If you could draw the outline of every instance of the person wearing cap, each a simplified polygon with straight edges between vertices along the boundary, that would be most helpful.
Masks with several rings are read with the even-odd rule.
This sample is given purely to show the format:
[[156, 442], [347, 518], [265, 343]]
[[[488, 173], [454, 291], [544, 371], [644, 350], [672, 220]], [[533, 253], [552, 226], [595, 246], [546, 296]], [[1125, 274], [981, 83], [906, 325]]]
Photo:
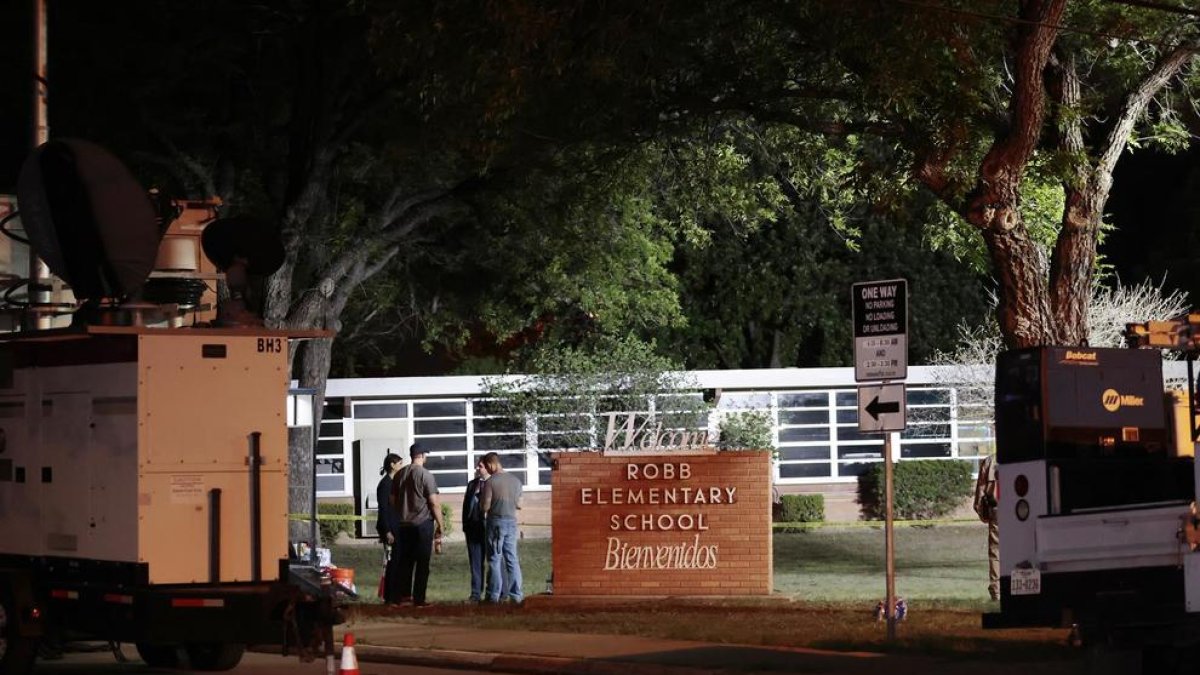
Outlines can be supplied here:
[[[389, 451], [384, 460], [380, 472], [382, 476], [377, 486], [377, 516], [376, 529], [381, 543], [390, 551], [395, 543], [395, 536], [399, 521], [391, 502], [391, 495], [393, 478], [400, 468], [403, 461], [402, 457]], [[384, 578], [383, 599], [385, 603], [395, 603], [398, 596], [395, 592], [395, 582], [400, 577], [397, 569], [398, 559], [393, 555], [388, 555]]]
[[429, 450], [416, 442], [409, 449], [411, 463], [400, 470], [393, 479], [391, 499], [399, 520], [392, 555], [398, 558], [398, 602], [412, 601], [418, 607], [427, 605], [426, 593], [434, 540], [439, 539], [444, 530], [436, 481], [431, 473], [424, 467]]

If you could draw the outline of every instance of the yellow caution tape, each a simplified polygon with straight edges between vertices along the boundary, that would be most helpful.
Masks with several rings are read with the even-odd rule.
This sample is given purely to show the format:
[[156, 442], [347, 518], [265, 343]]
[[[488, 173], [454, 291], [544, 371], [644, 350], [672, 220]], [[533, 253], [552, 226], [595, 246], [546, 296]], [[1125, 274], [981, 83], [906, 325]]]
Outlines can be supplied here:
[[[344, 515], [340, 514], [317, 514], [315, 518], [319, 521], [375, 521], [375, 516]], [[310, 521], [314, 518], [312, 514], [305, 514], [291, 513], [287, 515], [289, 520], [304, 521]]]

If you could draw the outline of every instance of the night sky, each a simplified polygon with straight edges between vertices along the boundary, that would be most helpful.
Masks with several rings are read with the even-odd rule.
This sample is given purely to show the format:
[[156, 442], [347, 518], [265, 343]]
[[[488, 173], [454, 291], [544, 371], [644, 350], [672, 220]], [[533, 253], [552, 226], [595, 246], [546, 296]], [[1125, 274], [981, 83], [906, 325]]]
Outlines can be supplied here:
[[1198, 210], [1200, 203], [1200, 149], [1194, 148], [1187, 152], [1171, 155], [1146, 151], [1126, 154], [1119, 163], [1114, 178], [1114, 188], [1107, 206], [1108, 221], [1117, 227], [1101, 245], [1101, 252], [1125, 282], [1133, 283], [1148, 277], [1157, 283], [1165, 278], [1167, 287], [1188, 291], [1192, 306], [1200, 305], [1200, 271], [1195, 267], [1200, 254]]
[[0, 193], [13, 194], [17, 174], [24, 156], [29, 150], [31, 141], [32, 75], [30, 37], [31, 27], [28, 2], [13, 0], [0, 4]]

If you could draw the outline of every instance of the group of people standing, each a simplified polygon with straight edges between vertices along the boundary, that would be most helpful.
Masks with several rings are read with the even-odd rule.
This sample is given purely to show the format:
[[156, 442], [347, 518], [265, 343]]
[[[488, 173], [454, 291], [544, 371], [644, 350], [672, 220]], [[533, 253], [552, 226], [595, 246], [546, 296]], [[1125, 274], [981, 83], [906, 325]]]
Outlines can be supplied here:
[[[379, 508], [377, 527], [381, 542], [390, 549], [383, 587], [383, 600], [389, 604], [412, 604], [419, 607], [428, 605], [426, 594], [431, 560], [435, 544], [439, 549], [444, 526], [435, 478], [424, 466], [429, 451], [416, 442], [410, 448], [411, 464], [403, 465], [400, 455], [390, 453], [385, 457], [377, 492]], [[471, 575], [469, 601], [523, 602], [522, 579], [517, 547], [519, 531], [517, 517], [523, 486], [516, 476], [504, 471], [498, 453], [485, 454], [475, 465], [475, 478], [466, 487], [461, 514]]]

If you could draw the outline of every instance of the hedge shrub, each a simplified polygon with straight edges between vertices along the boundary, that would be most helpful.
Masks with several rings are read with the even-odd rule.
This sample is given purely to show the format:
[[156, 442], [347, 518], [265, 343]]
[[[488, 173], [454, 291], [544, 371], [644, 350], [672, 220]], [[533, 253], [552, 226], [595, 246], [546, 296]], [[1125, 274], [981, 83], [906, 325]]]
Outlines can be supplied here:
[[[336, 541], [338, 533], [343, 532], [354, 535], [356, 521], [351, 519], [344, 519], [330, 520], [318, 518], [318, 525], [322, 546], [328, 546]], [[318, 502], [318, 516], [328, 515], [337, 516], [354, 516], [354, 504], [341, 502]], [[368, 530], [373, 532], [375, 523], [371, 523]]]
[[823, 522], [825, 518], [824, 497], [820, 494], [791, 494], [781, 496], [781, 509], [777, 519], [779, 522], [802, 523]]
[[[925, 520], [945, 517], [958, 508], [972, 494], [971, 463], [960, 460], [907, 460], [894, 464], [894, 518], [902, 520]], [[877, 463], [859, 477], [858, 496], [863, 517], [869, 520], [882, 520], [885, 516], [885, 493], [884, 464]]]

